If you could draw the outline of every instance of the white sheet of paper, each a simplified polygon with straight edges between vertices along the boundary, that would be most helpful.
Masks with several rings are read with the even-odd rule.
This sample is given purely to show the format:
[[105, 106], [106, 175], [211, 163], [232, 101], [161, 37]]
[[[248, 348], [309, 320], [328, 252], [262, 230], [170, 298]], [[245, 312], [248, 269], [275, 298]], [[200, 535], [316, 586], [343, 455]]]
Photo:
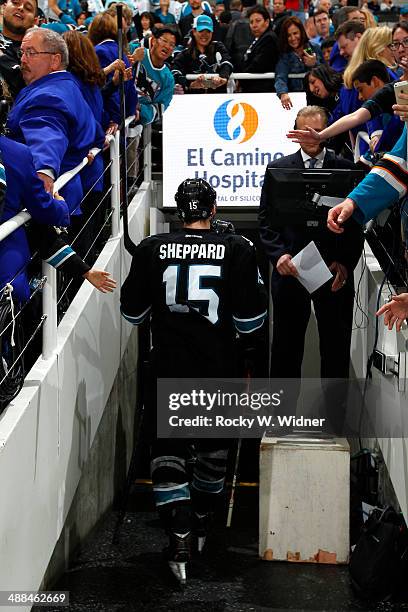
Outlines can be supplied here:
[[302, 285], [306, 288], [309, 293], [312, 293], [333, 277], [331, 272], [323, 260], [318, 249], [312, 240], [306, 247], [292, 258], [292, 260], [298, 271], [299, 275], [297, 278]]

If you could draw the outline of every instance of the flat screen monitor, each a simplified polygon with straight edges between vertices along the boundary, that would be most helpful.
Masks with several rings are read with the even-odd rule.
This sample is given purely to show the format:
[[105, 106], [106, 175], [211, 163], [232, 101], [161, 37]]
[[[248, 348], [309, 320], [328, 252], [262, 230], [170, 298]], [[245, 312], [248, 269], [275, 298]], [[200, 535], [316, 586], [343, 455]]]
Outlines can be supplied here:
[[270, 220], [274, 225], [302, 225], [311, 221], [322, 221], [326, 219], [329, 208], [325, 206], [319, 206], [315, 201], [315, 194], [332, 197], [345, 198], [364, 177], [366, 173], [362, 170], [336, 169], [307, 169], [285, 168], [268, 168], [267, 172], [269, 176], [267, 197], [269, 202]]

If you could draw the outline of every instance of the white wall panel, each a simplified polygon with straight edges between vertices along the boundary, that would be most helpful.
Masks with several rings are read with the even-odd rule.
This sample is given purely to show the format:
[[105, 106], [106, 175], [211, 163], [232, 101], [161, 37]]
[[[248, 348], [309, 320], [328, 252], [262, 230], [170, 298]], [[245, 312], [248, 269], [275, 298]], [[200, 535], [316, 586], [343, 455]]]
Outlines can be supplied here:
[[[408, 431], [408, 390], [399, 389], [397, 376], [391, 375], [385, 375], [373, 367], [372, 372], [378, 395], [376, 399], [376, 407], [373, 412], [377, 425], [376, 429], [378, 440], [391, 481], [406, 521], [408, 521], [408, 439], [400, 437], [402, 431]], [[357, 377], [365, 378], [367, 361], [374, 345], [377, 302], [378, 293], [383, 278], [383, 274], [377, 261], [373, 256], [366, 244], [366, 258], [367, 264], [363, 272], [361, 285], [359, 294], [363, 309], [369, 316], [364, 328], [353, 333], [352, 348], [352, 361]], [[399, 333], [394, 330], [389, 330], [385, 327], [382, 317], [379, 321], [379, 331], [377, 348], [385, 354], [390, 355], [396, 355], [401, 352], [406, 353], [408, 347], [407, 340], [408, 334], [406, 329]], [[388, 296], [389, 291], [386, 284], [380, 303], [380, 307]], [[383, 439], [384, 427], [389, 427], [390, 435]], [[364, 441], [369, 446], [373, 446], [376, 439], [368, 439]]]
[[[28, 375], [23, 390], [0, 417], [0, 480], [2, 487], [0, 510], [0, 590], [18, 589], [34, 590], [39, 587], [56, 543], [62, 529], [109, 395], [132, 328], [120, 315], [119, 308], [120, 287], [124, 280], [130, 265], [130, 257], [123, 253], [123, 234], [119, 238], [110, 240], [97, 262], [97, 267], [109, 270], [117, 282], [118, 287], [114, 294], [100, 294], [85, 281], [59, 327], [57, 354], [47, 361], [40, 359]], [[133, 238], [137, 243], [147, 234], [150, 199], [149, 184], [145, 184], [129, 206], [129, 224]]]

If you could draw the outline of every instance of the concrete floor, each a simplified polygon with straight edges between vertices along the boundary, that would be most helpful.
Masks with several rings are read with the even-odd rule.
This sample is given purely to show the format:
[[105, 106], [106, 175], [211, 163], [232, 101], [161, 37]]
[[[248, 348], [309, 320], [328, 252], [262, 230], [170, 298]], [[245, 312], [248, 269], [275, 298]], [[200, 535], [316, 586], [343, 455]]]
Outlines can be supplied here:
[[[75, 612], [89, 611], [158, 612], [221, 612], [297, 610], [330, 611], [361, 611], [366, 610], [387, 611], [408, 610], [408, 603], [367, 605], [357, 600], [350, 587], [347, 567], [260, 561], [257, 555], [258, 521], [257, 488], [238, 488], [232, 528], [228, 531], [222, 523], [215, 525], [204, 556], [193, 563], [185, 591], [180, 591], [163, 562], [161, 553], [165, 539], [153, 509], [151, 493], [144, 487], [135, 487], [132, 493], [118, 545], [111, 545], [117, 517], [117, 512], [111, 512], [94, 531], [70, 567], [53, 589], [70, 591], [70, 611]], [[64, 608], [54, 608], [56, 612]]]

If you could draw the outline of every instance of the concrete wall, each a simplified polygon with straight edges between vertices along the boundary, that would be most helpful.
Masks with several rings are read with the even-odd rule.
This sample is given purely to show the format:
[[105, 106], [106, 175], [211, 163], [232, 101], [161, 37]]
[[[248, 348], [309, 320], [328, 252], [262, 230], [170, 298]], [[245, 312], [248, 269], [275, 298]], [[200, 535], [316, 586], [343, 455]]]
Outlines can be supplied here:
[[49, 590], [62, 573], [66, 570], [81, 544], [104, 514], [110, 509], [117, 494], [123, 488], [132, 452], [136, 404], [136, 377], [138, 329], [133, 329], [118, 372], [87, 459], [83, 467], [80, 480], [59, 538], [55, 547], [41, 586], [45, 590]]
[[[48, 568], [47, 578], [53, 577], [80, 538], [84, 537], [112, 503], [115, 486], [125, 475], [132, 447], [133, 421], [135, 401], [134, 377], [137, 334], [132, 339], [133, 345], [126, 351], [133, 328], [119, 314], [119, 289], [129, 270], [131, 257], [123, 249], [123, 235], [108, 242], [97, 262], [98, 267], [109, 270], [118, 283], [118, 288], [114, 294], [105, 295], [98, 292], [88, 283], [84, 283], [59, 326], [57, 352], [48, 360], [39, 359], [28, 375], [23, 390], [0, 417], [0, 478], [3, 492], [0, 507], [0, 590], [38, 590]], [[144, 183], [129, 208], [131, 234], [136, 243], [147, 234], [150, 202], [150, 186]]]

